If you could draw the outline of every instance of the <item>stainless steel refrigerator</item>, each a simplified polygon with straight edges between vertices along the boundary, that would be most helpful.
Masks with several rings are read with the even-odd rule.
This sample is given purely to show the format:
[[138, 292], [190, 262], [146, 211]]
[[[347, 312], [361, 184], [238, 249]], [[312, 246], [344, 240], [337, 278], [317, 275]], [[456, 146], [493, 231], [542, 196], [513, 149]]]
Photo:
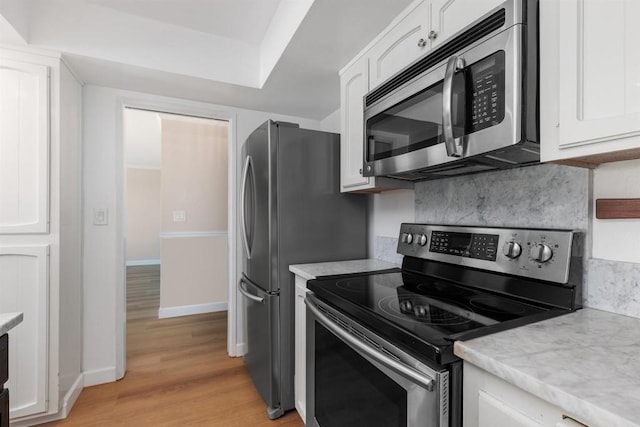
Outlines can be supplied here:
[[247, 347], [244, 359], [256, 387], [266, 403], [269, 418], [275, 419], [294, 406], [294, 279], [288, 268], [293, 264], [366, 258], [366, 196], [340, 193], [339, 135], [330, 133], [301, 129], [295, 124], [267, 121], [252, 133], [242, 147], [244, 163], [241, 185], [241, 233], [244, 251], [243, 273], [237, 288], [244, 295], [245, 309], [245, 338]]

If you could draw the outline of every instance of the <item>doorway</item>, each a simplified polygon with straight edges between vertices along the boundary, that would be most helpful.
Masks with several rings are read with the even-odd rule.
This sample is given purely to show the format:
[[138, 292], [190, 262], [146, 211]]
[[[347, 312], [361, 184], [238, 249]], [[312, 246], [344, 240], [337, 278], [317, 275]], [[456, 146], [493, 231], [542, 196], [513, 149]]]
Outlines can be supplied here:
[[[142, 298], [147, 307], [157, 304], [156, 319], [226, 311], [230, 305], [228, 292], [234, 271], [230, 271], [233, 227], [233, 185], [231, 160], [233, 156], [230, 120], [199, 117], [124, 106], [123, 111], [123, 199], [122, 226], [125, 258], [123, 304], [140, 302], [139, 293], [157, 293], [159, 298]], [[126, 318], [125, 314], [122, 342], [122, 377], [126, 368]], [[142, 288], [129, 293], [128, 283]], [[146, 311], [134, 310], [136, 316]], [[157, 285], [157, 290], [149, 289]]]

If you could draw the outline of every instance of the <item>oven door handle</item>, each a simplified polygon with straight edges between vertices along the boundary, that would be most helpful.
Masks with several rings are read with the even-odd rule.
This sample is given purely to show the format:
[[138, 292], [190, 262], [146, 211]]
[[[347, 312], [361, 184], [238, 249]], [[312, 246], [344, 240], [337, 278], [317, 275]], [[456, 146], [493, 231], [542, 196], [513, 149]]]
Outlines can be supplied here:
[[421, 372], [374, 349], [349, 333], [345, 331], [334, 323], [318, 310], [313, 303], [305, 299], [305, 303], [316, 319], [320, 323], [339, 338], [357, 351], [384, 365], [393, 371], [425, 389], [428, 391], [433, 391], [435, 383], [434, 379]]

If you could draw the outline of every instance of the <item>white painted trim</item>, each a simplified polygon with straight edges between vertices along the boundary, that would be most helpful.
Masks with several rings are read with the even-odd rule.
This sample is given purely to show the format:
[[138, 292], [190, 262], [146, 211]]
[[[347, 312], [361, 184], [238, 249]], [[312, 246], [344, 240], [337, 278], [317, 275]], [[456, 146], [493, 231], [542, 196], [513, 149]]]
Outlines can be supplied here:
[[122, 270], [116, 276], [116, 336], [115, 342], [117, 378], [122, 378], [126, 370], [126, 232], [125, 168], [123, 116], [125, 108], [133, 108], [228, 121], [228, 220], [229, 273], [228, 278], [229, 299], [228, 322], [228, 352], [235, 348], [237, 322], [236, 291], [235, 285], [238, 274], [235, 255], [236, 247], [236, 192], [237, 150], [240, 144], [237, 140], [237, 113], [229, 110], [221, 110], [219, 106], [207, 106], [197, 102], [140, 93], [133, 96], [119, 96], [117, 100], [116, 129], [116, 174], [117, 178], [116, 191], [116, 246], [115, 262]]
[[188, 238], [216, 237], [227, 237], [229, 233], [226, 231], [205, 231], [203, 232], [163, 232], [159, 235], [161, 239]]
[[152, 165], [137, 164], [129, 163], [125, 165], [126, 170], [127, 169], [134, 169], [151, 170], [155, 170], [160, 171], [162, 167], [158, 166], [150, 166]]
[[129, 260], [125, 263], [127, 267], [132, 266], [139, 266], [156, 265], [160, 265], [162, 260], [158, 259], [145, 259], [143, 260]]
[[247, 348], [246, 343], [238, 343], [237, 345], [236, 343], [235, 354], [231, 356], [233, 357], [242, 357], [246, 352]]
[[60, 412], [62, 418], [66, 418], [77, 400], [80, 394], [84, 387], [84, 375], [81, 373], [73, 384], [70, 389], [66, 394], [63, 399], [63, 405]]
[[84, 382], [84, 386], [87, 387], [116, 381], [116, 367], [109, 367], [90, 371], [85, 371], [83, 374]]
[[228, 310], [228, 304], [225, 300], [224, 302], [218, 302], [183, 306], [163, 307], [159, 308], [158, 317], [159, 319], [191, 315], [224, 311]]

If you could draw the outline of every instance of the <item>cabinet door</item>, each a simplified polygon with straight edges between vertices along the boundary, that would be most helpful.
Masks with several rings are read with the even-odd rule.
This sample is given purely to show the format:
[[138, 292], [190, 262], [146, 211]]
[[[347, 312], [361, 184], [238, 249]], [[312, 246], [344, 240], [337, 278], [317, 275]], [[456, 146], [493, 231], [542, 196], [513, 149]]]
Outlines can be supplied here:
[[478, 427], [545, 427], [507, 405], [503, 402], [480, 390], [479, 394], [478, 411]]
[[48, 96], [49, 90], [48, 67], [0, 58], [0, 233], [43, 233], [48, 231], [48, 195], [49, 101]]
[[362, 176], [363, 158], [364, 121], [363, 116], [363, 98], [368, 89], [368, 62], [366, 58], [361, 58], [341, 75], [341, 191], [350, 191], [370, 184], [370, 178]]
[[483, 16], [494, 8], [503, 3], [505, 0], [431, 0], [431, 22], [430, 29], [435, 33], [430, 33], [431, 43], [431, 48], [435, 48], [457, 33]]
[[633, 0], [608, 1], [604, 0], [568, 0], [560, 2], [545, 0], [540, 3], [541, 25], [540, 43], [541, 67], [541, 81], [552, 83], [549, 87], [541, 86], [541, 105], [548, 105], [550, 109], [541, 109], [542, 160], [552, 160], [609, 153], [622, 150], [635, 149], [637, 154], [640, 147], [640, 86], [637, 81], [640, 70], [640, 53], [635, 42], [640, 39], [640, 28], [637, 24], [637, 18], [640, 14], [640, 2]]
[[0, 312], [24, 312], [24, 321], [9, 332], [11, 344], [9, 350], [9, 379], [7, 386], [11, 393], [10, 406], [10, 416], [14, 418], [47, 412], [47, 357], [48, 335], [47, 331], [48, 257], [48, 246], [37, 246], [33, 247], [0, 247]]
[[372, 89], [421, 56], [429, 50], [427, 34], [427, 26], [429, 22], [429, 10], [427, 2], [424, 0], [414, 5], [416, 6], [384, 35], [371, 49], [369, 53], [369, 89]]
[[294, 390], [295, 406], [302, 420], [306, 423], [306, 307], [304, 301], [305, 296], [308, 291], [306, 287], [306, 280], [296, 275], [295, 280], [295, 359]]

